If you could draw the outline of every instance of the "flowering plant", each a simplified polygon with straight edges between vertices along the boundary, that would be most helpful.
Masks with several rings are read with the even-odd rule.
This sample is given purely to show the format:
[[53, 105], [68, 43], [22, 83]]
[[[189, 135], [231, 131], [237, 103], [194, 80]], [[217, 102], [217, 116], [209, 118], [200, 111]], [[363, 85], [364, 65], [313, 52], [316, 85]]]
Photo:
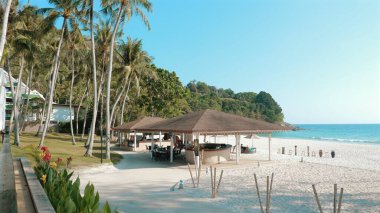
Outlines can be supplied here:
[[73, 182], [72, 178], [73, 172], [68, 172], [67, 167], [68, 169], [73, 159], [71, 156], [66, 159], [66, 162], [63, 162], [62, 158], [58, 157], [53, 161], [52, 155], [47, 147], [41, 147], [40, 149], [36, 149], [34, 156], [38, 164], [34, 167], [36, 175], [37, 175], [52, 205], [56, 212], [90, 212], [111, 213], [110, 205], [106, 202], [102, 209], [99, 208], [99, 194], [94, 190], [94, 186], [89, 183], [86, 185], [83, 197], [80, 192], [80, 181], [79, 177]]

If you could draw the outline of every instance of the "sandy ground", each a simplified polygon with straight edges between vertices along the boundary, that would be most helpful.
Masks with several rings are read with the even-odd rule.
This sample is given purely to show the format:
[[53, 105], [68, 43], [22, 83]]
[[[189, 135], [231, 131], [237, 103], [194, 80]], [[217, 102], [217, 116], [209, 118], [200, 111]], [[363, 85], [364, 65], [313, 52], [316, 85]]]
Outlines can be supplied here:
[[[253, 174], [257, 175], [262, 199], [265, 204], [266, 176], [274, 175], [271, 203], [271, 212], [318, 212], [311, 185], [315, 183], [320, 198], [323, 210], [327, 212], [332, 212], [333, 204], [333, 184], [337, 183], [339, 188], [344, 187], [342, 212], [380, 212], [380, 145], [372, 145], [351, 144], [326, 141], [321, 141], [286, 139], [272, 139], [271, 146], [271, 153], [272, 161], [268, 161], [268, 138], [254, 139], [253, 144], [259, 151], [255, 154], [242, 154], [240, 165], [235, 165], [234, 161], [214, 165], [219, 172], [223, 169], [224, 173], [218, 197], [211, 200], [210, 179], [210, 174], [206, 172], [206, 164], [203, 169], [199, 188], [192, 188], [189, 172], [183, 160], [179, 159], [176, 163], [151, 161], [148, 153], [119, 152], [124, 158], [118, 165], [105, 165], [100, 167], [84, 169], [77, 171], [83, 183], [92, 182], [99, 192], [103, 201], [108, 200], [112, 206], [123, 212], [260, 212]], [[185, 180], [185, 189], [181, 190], [170, 191], [170, 187], [180, 180]], [[218, 138], [220, 142], [234, 143], [234, 137]], [[307, 155], [306, 146], [310, 146], [310, 155], [315, 151], [316, 157], [298, 156], [303, 155]], [[242, 143], [251, 146], [253, 141], [242, 137]], [[279, 154], [280, 147], [285, 147], [286, 155]], [[294, 157], [294, 148], [297, 144], [298, 155]], [[331, 158], [330, 151], [334, 150], [336, 154], [335, 158]], [[322, 158], [317, 155], [321, 148], [324, 154]], [[211, 137], [208, 141], [215, 141]], [[288, 151], [292, 150], [291, 156]]]

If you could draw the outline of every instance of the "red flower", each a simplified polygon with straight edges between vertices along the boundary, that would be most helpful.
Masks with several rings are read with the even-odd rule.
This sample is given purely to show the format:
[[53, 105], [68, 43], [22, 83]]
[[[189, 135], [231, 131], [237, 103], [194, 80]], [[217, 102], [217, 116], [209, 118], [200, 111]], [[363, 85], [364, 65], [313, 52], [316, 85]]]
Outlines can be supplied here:
[[42, 146], [41, 149], [43, 152], [46, 152], [48, 148], [44, 146]]
[[45, 161], [50, 161], [51, 159], [51, 154], [47, 152], [46, 152], [43, 158], [41, 158]]

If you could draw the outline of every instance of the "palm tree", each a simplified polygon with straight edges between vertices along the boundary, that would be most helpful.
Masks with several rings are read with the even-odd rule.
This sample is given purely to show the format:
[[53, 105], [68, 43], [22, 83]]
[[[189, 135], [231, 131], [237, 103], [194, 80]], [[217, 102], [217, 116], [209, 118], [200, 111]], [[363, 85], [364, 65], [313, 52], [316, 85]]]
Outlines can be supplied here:
[[[133, 40], [129, 37], [127, 43], [121, 45], [117, 53], [121, 58], [121, 62], [123, 66], [122, 68], [125, 74], [121, 77], [125, 77], [124, 84], [120, 92], [117, 96], [116, 100], [112, 108], [111, 115], [112, 119], [117, 105], [123, 93], [127, 98], [131, 81], [134, 80], [134, 85], [136, 86], [139, 96], [140, 86], [140, 79], [144, 76], [149, 76], [155, 78], [157, 77], [154, 71], [151, 66], [152, 59], [147, 52], [142, 50], [142, 40]], [[121, 105], [125, 106], [125, 101], [128, 99], [124, 97], [124, 103]], [[123, 115], [124, 111], [121, 112]], [[124, 110], [124, 107], [121, 108]], [[127, 86], [128, 81], [128, 88]]]
[[71, 32], [68, 32], [70, 42], [69, 46], [69, 50], [71, 57], [71, 78], [70, 91], [69, 100], [70, 120], [70, 128], [72, 139], [72, 144], [74, 145], [76, 144], [75, 139], [73, 124], [73, 118], [72, 120], [73, 114], [72, 103], [73, 95], [73, 91], [74, 83], [76, 75], [75, 70], [75, 52], [80, 46], [84, 47], [84, 39], [82, 35], [78, 25], [75, 23], [71, 23], [73, 28]]
[[[107, 61], [107, 53], [109, 53], [109, 44], [111, 40], [112, 35], [111, 33], [112, 25], [111, 27], [111, 22], [107, 20], [106, 22], [100, 19], [99, 23], [96, 27], [96, 31], [95, 38], [97, 45], [99, 49], [98, 53], [99, 53], [101, 64], [101, 71], [100, 80], [97, 93], [97, 98], [96, 100], [98, 104], [100, 100], [100, 97], [103, 97], [103, 87], [104, 81], [105, 65]], [[87, 139], [86, 145], [87, 149], [85, 155], [90, 156], [89, 153], [93, 154], [92, 153], [93, 143], [94, 137], [95, 125], [91, 125], [90, 130], [91, 133]], [[102, 117], [103, 111], [102, 106], [104, 105], [101, 105], [101, 119], [100, 123], [101, 137], [103, 134], [102, 127], [103, 121]], [[121, 31], [119, 31], [117, 35], [119, 36], [121, 35]]]
[[8, 24], [8, 20], [11, 6], [12, 2], [12, 0], [8, 0], [7, 3], [5, 10], [3, 19], [2, 28], [0, 44], [0, 62], [1, 62], [5, 45], [6, 41], [7, 30]]
[[135, 14], [140, 16], [148, 27], [150, 30], [150, 26], [147, 18], [144, 13], [140, 8], [141, 7], [145, 9], [149, 12], [151, 11], [152, 7], [151, 3], [147, 0], [102, 0], [102, 4], [104, 8], [104, 11], [110, 13], [114, 13], [115, 9], [118, 8], [117, 16], [114, 28], [112, 34], [110, 45], [110, 52], [109, 63], [107, 73], [106, 103], [106, 134], [107, 138], [106, 149], [106, 159], [110, 159], [110, 134], [111, 126], [110, 103], [110, 96], [111, 84], [113, 65], [113, 56], [116, 37], [120, 23], [123, 20], [129, 21], [131, 17]]
[[[11, 44], [12, 44], [14, 51], [14, 56], [19, 56], [19, 69], [18, 82], [17, 90], [13, 94], [13, 103], [14, 123], [15, 121], [14, 130], [14, 143], [19, 146], [20, 144], [19, 136], [20, 130], [20, 123], [22, 116], [20, 110], [22, 102], [20, 102], [22, 99], [21, 95], [22, 79], [25, 63], [29, 63], [33, 67], [33, 63], [35, 59], [35, 54], [39, 52], [40, 46], [41, 35], [40, 31], [36, 30], [36, 25], [38, 22], [38, 17], [35, 17], [34, 13], [36, 8], [29, 6], [23, 8], [15, 15], [14, 19], [13, 28], [13, 32], [16, 36], [12, 38]], [[8, 74], [11, 76], [11, 73]]]
[[98, 106], [97, 81], [97, 71], [96, 56], [95, 45], [94, 24], [94, 1], [92, 0], [84, 0], [83, 3], [86, 8], [88, 9], [84, 10], [87, 14], [88, 12], [88, 17], [90, 22], [91, 42], [92, 69], [93, 87], [93, 114], [91, 126], [90, 130], [89, 135], [88, 147], [85, 154], [87, 156], [92, 156], [93, 140], [94, 140], [95, 128], [96, 123]]
[[61, 34], [60, 39], [58, 45], [54, 63], [54, 69], [53, 69], [51, 85], [49, 93], [49, 98], [47, 106], [47, 110], [45, 122], [39, 145], [40, 147], [43, 146], [44, 140], [47, 130], [51, 114], [54, 92], [55, 85], [59, 68], [58, 66], [60, 58], [61, 49], [64, 37], [64, 33], [67, 26], [68, 20], [72, 23], [76, 23], [78, 12], [78, 7], [80, 2], [76, 0], [50, 0], [50, 2], [56, 6], [53, 8], [43, 8], [38, 11], [41, 13], [49, 13], [47, 19], [48, 21], [53, 22], [57, 20], [57, 18], [62, 17], [63, 21], [61, 29]]

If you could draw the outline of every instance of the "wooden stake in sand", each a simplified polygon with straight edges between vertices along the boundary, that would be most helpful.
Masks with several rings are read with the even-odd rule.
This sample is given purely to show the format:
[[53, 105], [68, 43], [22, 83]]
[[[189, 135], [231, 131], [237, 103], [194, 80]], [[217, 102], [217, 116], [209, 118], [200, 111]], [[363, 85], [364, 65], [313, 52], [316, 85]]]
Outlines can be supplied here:
[[[333, 213], [340, 213], [341, 206], [342, 202], [343, 192], [343, 188], [341, 188], [339, 200], [338, 206], [338, 210], [337, 208], [337, 204], [336, 200], [337, 196], [337, 184], [334, 184], [334, 192], [333, 209]], [[319, 199], [314, 183], [312, 186], [314, 194], [318, 207], [320, 213], [323, 213]]]
[[319, 210], [320, 213], [323, 213], [320, 202], [318, 196], [314, 183], [312, 186], [315, 197]]
[[211, 182], [211, 198], [215, 198], [217, 196], [219, 189], [223, 174], [223, 169], [221, 172], [219, 179], [218, 184], [216, 184], [216, 168], [214, 168], [214, 172], [212, 166], [210, 166]]
[[201, 173], [201, 169], [202, 165], [200, 162], [199, 166], [197, 174], [198, 174], [197, 179], [197, 189], [199, 186], [199, 182]]
[[337, 184], [334, 184], [334, 191], [333, 206], [333, 213], [336, 213], [336, 208], [337, 202], [336, 198], [337, 192]]
[[191, 177], [193, 185], [194, 189], [195, 188], [195, 184], [193, 176], [191, 170], [190, 165], [188, 162], [188, 167]]
[[[270, 212], [270, 204], [271, 194], [273, 182], [274, 173], [272, 173], [271, 178], [271, 180], [269, 180], [269, 176], [267, 176], [266, 181], [267, 179], [266, 192], [266, 197], [265, 212], [268, 213]], [[254, 172], [254, 176], [256, 188], [257, 194], [259, 201], [261, 212], [264, 213], [264, 211], [261, 199], [259, 188], [257, 180], [257, 177], [255, 173]]]
[[263, 210], [261, 198], [258, 184], [256, 175], [254, 172], [254, 176], [256, 188], [257, 194], [259, 201], [261, 212], [264, 213], [264, 210]]
[[343, 188], [341, 188], [339, 200], [338, 208], [337, 213], [341, 213], [340, 212], [342, 202], [343, 192]]

